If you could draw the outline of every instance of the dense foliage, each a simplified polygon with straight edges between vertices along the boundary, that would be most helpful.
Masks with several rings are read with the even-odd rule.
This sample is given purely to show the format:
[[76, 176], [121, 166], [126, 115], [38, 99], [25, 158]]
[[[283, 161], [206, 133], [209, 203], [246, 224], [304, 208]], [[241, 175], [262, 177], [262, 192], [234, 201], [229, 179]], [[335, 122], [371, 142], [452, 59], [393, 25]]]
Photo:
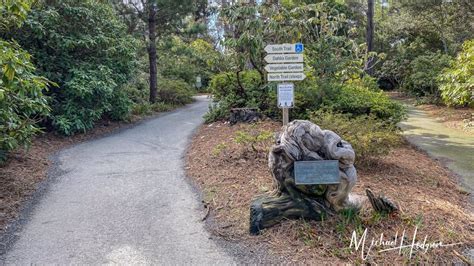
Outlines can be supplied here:
[[[342, 85], [333, 84], [331, 88], [323, 87], [319, 87], [314, 78], [310, 77], [306, 81], [299, 83], [295, 92], [295, 100], [297, 104], [292, 110], [292, 118], [309, 119], [309, 113], [317, 109], [321, 108], [354, 115], [373, 115], [378, 118], [384, 120], [389, 121], [394, 124], [402, 120], [405, 115], [405, 111], [401, 105], [391, 100], [380, 90], [372, 90], [368, 88], [376, 85], [364, 86], [364, 82], [357, 80], [363, 84], [360, 84], [356, 81], [348, 82]], [[260, 78], [258, 71], [244, 71], [239, 73], [239, 81], [237, 81], [237, 74], [232, 72], [226, 72], [214, 76], [210, 84], [210, 91], [218, 102], [212, 105], [210, 110], [206, 116], [207, 122], [228, 118], [228, 109], [233, 108], [248, 107], [260, 109], [267, 116], [274, 118], [279, 117], [281, 112], [276, 106], [276, 94], [274, 86], [266, 86], [258, 87], [257, 85]]]
[[[135, 2], [88, 0], [0, 0], [0, 103], [0, 160], [5, 158], [7, 152], [30, 143], [33, 135], [39, 132], [41, 127], [67, 135], [83, 132], [92, 129], [99, 119], [125, 120], [132, 114], [142, 115], [157, 111], [165, 111], [190, 102], [195, 91], [197, 77], [201, 77], [201, 85], [205, 88], [213, 74], [223, 69], [222, 54], [214, 48], [205, 32], [207, 28], [203, 23], [209, 15], [206, 1], [182, 0], [183, 5], [176, 6], [176, 1], [163, 0], [154, 6], [151, 1], [145, 6], [133, 6]], [[150, 63], [148, 55], [152, 47], [157, 51], [154, 66], [156, 73], [158, 89], [154, 103], [150, 103]], [[149, 36], [148, 18], [149, 10], [156, 8], [155, 40], [151, 41], [143, 37]]]
[[52, 110], [51, 124], [62, 133], [68, 135], [91, 129], [96, 121], [106, 115], [114, 119], [123, 119], [127, 116], [130, 104], [121, 91], [121, 87], [134, 74], [137, 41], [125, 33], [125, 27], [116, 16], [111, 6], [102, 2], [93, 0], [83, 1], [68, 0], [66, 1], [51, 1], [46, 5], [40, 5], [34, 8], [22, 28], [14, 36], [25, 48], [31, 51], [40, 74], [57, 83], [60, 87], [50, 90]]
[[[241, 107], [250, 107], [257, 108], [267, 116], [278, 117], [281, 113], [276, 107], [276, 87], [274, 83], [265, 83], [264, 63], [263, 58], [265, 54], [262, 48], [267, 44], [278, 42], [294, 42], [299, 41], [305, 43], [305, 60], [307, 80], [297, 83], [295, 100], [297, 104], [290, 114], [294, 118], [309, 118], [309, 113], [319, 108], [324, 108], [356, 115], [367, 115], [372, 114], [379, 118], [395, 123], [400, 121], [404, 115], [404, 109], [398, 104], [393, 102], [377, 88], [375, 81], [364, 74], [364, 64], [366, 57], [364, 46], [351, 37], [352, 31], [350, 19], [342, 12], [348, 12], [344, 6], [330, 1], [314, 4], [294, 4], [288, 3], [279, 8], [263, 5], [258, 6], [236, 5], [222, 11], [223, 20], [233, 26], [233, 32], [229, 33], [224, 43], [231, 71], [214, 76], [210, 85], [215, 101], [206, 117], [208, 121], [225, 118], [228, 114], [230, 108]], [[252, 19], [258, 15], [263, 18]], [[377, 58], [376, 54], [370, 55]]]
[[374, 51], [369, 51], [366, 42], [366, 0], [281, 0], [277, 6], [268, 1], [218, 1], [212, 4], [205, 0], [132, 0], [128, 1], [74, 0], [0, 0], [0, 87], [0, 157], [18, 147], [28, 144], [41, 127], [68, 135], [90, 130], [99, 119], [124, 120], [132, 114], [139, 115], [166, 110], [190, 102], [195, 91], [208, 89], [215, 96], [205, 120], [212, 121], [227, 118], [230, 108], [243, 107], [256, 108], [271, 118], [279, 118], [281, 112], [276, 106], [276, 83], [266, 82], [263, 46], [268, 44], [301, 42], [305, 44], [305, 81], [296, 83], [296, 106], [292, 109], [291, 118], [309, 119], [316, 110], [325, 110], [325, 115], [334, 114], [337, 119], [374, 120], [374, 124], [397, 124], [405, 115], [403, 108], [389, 99], [378, 87], [399, 88], [410, 94], [436, 102], [442, 100], [451, 106], [473, 106], [473, 33], [469, 20], [473, 21], [473, 10], [469, 0], [437, 1], [375, 1], [375, 28]]
[[438, 52], [436, 53], [430, 53], [416, 57], [408, 66], [406, 75], [404, 79], [403, 89], [417, 96], [430, 96], [436, 99], [440, 95], [437, 82], [437, 78], [445, 67], [449, 66], [451, 57]]
[[46, 88], [47, 80], [34, 74], [35, 69], [30, 60], [30, 55], [22, 49], [15, 43], [0, 40], [0, 124], [0, 161], [4, 160], [7, 152], [15, 149], [21, 145], [29, 145], [31, 141], [32, 136], [40, 131], [36, 124], [41, 116], [47, 115], [49, 111], [46, 99], [42, 92]]
[[464, 42], [463, 49], [452, 63], [450, 67], [445, 69], [439, 77], [440, 90], [441, 90], [443, 99], [448, 105], [457, 106], [469, 106], [474, 107], [474, 98], [473, 94], [474, 88], [474, 40]]
[[159, 97], [163, 102], [175, 105], [177, 106], [186, 104], [192, 102], [193, 88], [189, 84], [184, 81], [180, 80], [160, 79], [158, 84], [160, 88], [159, 93]]
[[210, 82], [209, 89], [213, 96], [213, 98], [218, 101], [210, 107], [210, 111], [206, 115], [206, 120], [207, 122], [224, 119], [228, 117], [228, 113], [231, 108], [248, 107], [256, 108], [267, 111], [267, 115], [272, 116], [271, 110], [269, 110], [271, 103], [271, 92], [266, 88], [259, 87], [261, 77], [257, 71], [243, 71], [238, 73], [230, 72], [225, 72], [215, 75]]
[[[49, 111], [46, 98], [43, 93], [47, 86], [48, 81], [44, 78], [35, 74], [35, 68], [31, 62], [31, 57], [29, 53], [24, 50], [14, 41], [6, 41], [0, 38], [0, 162], [4, 161], [8, 152], [13, 150], [22, 145], [27, 147], [31, 142], [31, 138], [41, 130], [36, 124], [41, 117], [48, 115]], [[26, 16], [31, 4], [29, 1], [20, 1], [0, 0], [0, 30], [5, 31], [12, 30], [21, 25]]]
[[[376, 18], [376, 24], [380, 26], [376, 33], [376, 43], [377, 51], [387, 53], [387, 58], [377, 68], [376, 73], [381, 85], [387, 89], [400, 88], [408, 94], [423, 98], [430, 102], [438, 103], [442, 100], [451, 105], [456, 101], [454, 94], [445, 94], [442, 98], [440, 91], [442, 85], [437, 82], [441, 77], [442, 69], [448, 66], [451, 59], [456, 57], [460, 52], [463, 42], [474, 39], [474, 32], [471, 25], [468, 21], [474, 21], [474, 10], [472, 6], [472, 1], [466, 0], [443, 1], [433, 0], [425, 1], [389, 1], [389, 5], [379, 9]], [[468, 91], [472, 85], [472, 81], [457, 84], [464, 87], [455, 90]]]
[[200, 38], [188, 42], [177, 36], [171, 36], [160, 41], [157, 48], [160, 53], [158, 62], [159, 72], [161, 76], [167, 79], [177, 79], [182, 80], [192, 86], [196, 86], [196, 78], [200, 76], [202, 84], [205, 88], [208, 84], [211, 76], [223, 68], [220, 53], [214, 49], [210, 43]]
[[350, 114], [344, 114], [325, 111], [316, 111], [311, 114], [311, 121], [317, 124], [322, 128], [332, 130], [338, 134], [352, 145], [356, 154], [356, 164], [361, 165], [368, 165], [374, 162], [380, 156], [385, 155], [394, 147], [401, 143], [401, 137], [398, 133], [398, 129], [392, 123], [388, 123], [371, 115], [354, 116]]

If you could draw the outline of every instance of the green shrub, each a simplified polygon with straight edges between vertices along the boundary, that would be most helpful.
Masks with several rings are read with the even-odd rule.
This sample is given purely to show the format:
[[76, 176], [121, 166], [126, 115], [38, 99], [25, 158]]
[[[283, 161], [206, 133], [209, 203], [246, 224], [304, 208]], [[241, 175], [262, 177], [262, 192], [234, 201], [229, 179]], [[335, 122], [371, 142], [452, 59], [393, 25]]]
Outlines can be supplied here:
[[129, 80], [123, 87], [124, 92], [131, 101], [135, 104], [149, 103], [149, 91], [148, 74], [144, 71], [140, 71]]
[[157, 46], [159, 59], [158, 62], [160, 73], [164, 78], [169, 79], [182, 80], [194, 87], [195, 85], [197, 76], [201, 77], [201, 83], [204, 89], [208, 84], [211, 75], [217, 71], [217, 69], [222, 69], [225, 64], [224, 60], [220, 60], [222, 56], [209, 42], [203, 39], [197, 39], [189, 43], [186, 39], [175, 35], [171, 35], [161, 39]]
[[152, 110], [155, 112], [164, 112], [169, 111], [175, 108], [177, 106], [169, 103], [163, 102], [156, 102], [151, 105]]
[[152, 108], [150, 103], [146, 103], [139, 103], [133, 104], [131, 114], [140, 116], [143, 115], [148, 115], [152, 113]]
[[[372, 115], [395, 124], [401, 121], [405, 115], [405, 110], [402, 105], [392, 100], [376, 87], [375, 80], [367, 78], [350, 80], [343, 86], [336, 83], [324, 83], [318, 84], [310, 75], [306, 80], [297, 84], [295, 91], [295, 106], [291, 111], [291, 119], [308, 119], [310, 112], [323, 107], [337, 112], [348, 113], [355, 115]], [[228, 118], [230, 108], [248, 107], [257, 108], [264, 114], [272, 118], [280, 118], [281, 111], [277, 108], [276, 89], [275, 83], [259, 87], [260, 77], [257, 71], [245, 71], [240, 73], [243, 90], [238, 84], [235, 73], [223, 73], [214, 76], [210, 84], [210, 88], [213, 94], [215, 103], [211, 104], [210, 109], [205, 118], [207, 122]]]
[[119, 121], [123, 120], [127, 120], [130, 116], [132, 108], [132, 103], [133, 103], [128, 97], [128, 96], [125, 91], [120, 88], [116, 88], [110, 100], [110, 108], [106, 114], [113, 120]]
[[256, 108], [260, 111], [262, 111], [267, 115], [271, 116], [275, 115], [268, 112], [272, 110], [273, 105], [276, 110], [275, 96], [270, 96], [276, 93], [265, 86], [260, 86], [262, 83], [261, 77], [257, 71], [244, 71], [239, 73], [239, 79], [237, 79], [237, 74], [234, 72], [226, 72], [214, 75], [210, 82], [209, 90], [213, 95], [214, 102], [210, 107], [209, 111], [205, 117], [207, 122], [223, 119], [228, 117], [231, 108], [242, 108], [247, 107], [252, 108]]
[[408, 72], [403, 84], [403, 89], [409, 93], [418, 96], [433, 96], [437, 99], [440, 95], [437, 83], [437, 78], [444, 68], [449, 66], [451, 58], [452, 57], [439, 53], [432, 53], [416, 57], [408, 66]]
[[34, 0], [0, 0], [0, 29], [4, 28], [5, 29], [12, 29], [19, 26], [23, 23], [27, 16], [27, 15], [31, 8], [31, 6], [34, 2]]
[[474, 40], [464, 42], [463, 49], [458, 55], [449, 68], [444, 69], [442, 73], [438, 78], [438, 80], [443, 100], [447, 105], [454, 106], [469, 106], [474, 107], [474, 100], [473, 96], [474, 86]]
[[376, 76], [378, 77], [379, 81], [383, 80], [389, 84], [389, 86], [398, 86], [404, 83], [405, 79], [409, 74], [409, 66], [412, 61], [416, 58], [420, 56], [425, 54], [429, 50], [426, 46], [422, 38], [417, 38], [411, 42], [405, 43], [401, 43], [396, 45], [389, 51], [388, 56], [383, 62], [381, 66], [376, 69]]
[[160, 101], [170, 104], [175, 105], [183, 105], [192, 102], [193, 90], [191, 86], [187, 83], [183, 81], [179, 80], [160, 79], [158, 82], [158, 86], [159, 90], [158, 93]]
[[210, 88], [215, 100], [232, 103], [232, 107], [259, 107], [255, 106], [259, 101], [254, 97], [260, 96], [256, 88], [260, 81], [260, 77], [257, 71], [244, 71], [239, 73], [239, 77], [241, 86], [239, 84], [236, 73], [230, 72], [226, 72], [215, 75], [211, 80], [210, 84]]
[[240, 145], [244, 148], [244, 156], [251, 154], [256, 157], [260, 155], [265, 157], [269, 148], [274, 137], [274, 133], [270, 131], [266, 130], [262, 130], [258, 128], [258, 124], [253, 124], [248, 126], [242, 130], [237, 131], [234, 137], [234, 142]]
[[137, 115], [149, 115], [153, 113], [154, 112], [164, 112], [169, 111], [176, 107], [176, 105], [171, 104], [162, 102], [158, 102], [151, 104], [149, 102], [146, 102], [142, 103], [138, 103], [133, 105], [132, 108], [132, 114]]
[[6, 159], [6, 154], [22, 145], [28, 146], [31, 142], [31, 137], [41, 131], [36, 124], [41, 118], [49, 113], [49, 108], [47, 103], [47, 99], [43, 94], [43, 90], [45, 90], [47, 85], [47, 80], [34, 74], [35, 69], [30, 60], [30, 55], [25, 51], [20, 48], [18, 44], [4, 41], [0, 39], [0, 143], [0, 162]]
[[401, 121], [406, 116], [406, 111], [402, 105], [392, 100], [380, 90], [374, 91], [367, 88], [355, 86], [345, 85], [340, 90], [335, 96], [324, 101], [324, 106], [336, 112], [348, 113], [354, 116], [361, 115], [370, 115], [389, 122], [395, 124]]
[[54, 108], [53, 124], [59, 132], [65, 135], [70, 135], [79, 132], [84, 132], [92, 128], [95, 122], [107, 114], [114, 119], [125, 119], [130, 109], [130, 102], [124, 93], [119, 91], [116, 83], [111, 77], [111, 71], [108, 67], [100, 65], [93, 69], [87, 65], [86, 66], [71, 70], [72, 76], [70, 80], [63, 86], [64, 90], [62, 94], [65, 98], [61, 101], [55, 101], [53, 106]]
[[76, 1], [72, 0], [50, 1], [46, 4], [42, 0], [33, 8], [21, 29], [10, 34], [26, 49], [33, 55], [39, 73], [58, 84], [59, 88], [51, 89], [49, 93], [52, 99], [53, 113], [51, 123], [59, 132], [68, 135], [89, 130], [94, 126], [94, 122], [105, 116], [115, 119], [126, 119], [129, 113], [130, 103], [120, 88], [130, 80], [136, 68], [136, 55], [137, 41], [127, 34], [126, 27], [118, 18], [110, 3], [96, 0]]
[[204, 115], [204, 119], [206, 123], [210, 123], [216, 121], [227, 119], [229, 117], [229, 113], [230, 107], [224, 105], [228, 103], [219, 102], [215, 103], [216, 102], [209, 104], [209, 109], [207, 113]]
[[360, 165], [365, 165], [369, 164], [379, 157], [388, 153], [392, 148], [397, 146], [401, 141], [401, 137], [399, 133], [398, 128], [394, 125], [377, 118], [373, 115], [366, 115], [354, 116], [347, 114], [336, 113], [329, 111], [324, 111], [321, 110], [311, 113], [310, 118], [311, 121], [324, 129], [332, 130], [353, 146], [356, 156], [356, 163]]

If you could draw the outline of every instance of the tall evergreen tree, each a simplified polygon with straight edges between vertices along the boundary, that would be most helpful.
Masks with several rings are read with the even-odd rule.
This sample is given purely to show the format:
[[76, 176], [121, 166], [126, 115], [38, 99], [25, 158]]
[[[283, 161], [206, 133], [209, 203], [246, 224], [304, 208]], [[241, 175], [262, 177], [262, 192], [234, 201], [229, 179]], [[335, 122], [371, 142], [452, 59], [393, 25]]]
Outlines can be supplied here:
[[166, 33], [175, 32], [183, 22], [183, 19], [194, 10], [194, 0], [121, 0], [118, 4], [124, 7], [133, 8], [135, 17], [137, 17], [146, 25], [143, 33], [146, 37], [148, 57], [149, 59], [149, 99], [151, 103], [156, 102], [158, 94], [157, 89], [158, 80], [157, 57], [156, 43], [158, 39]]

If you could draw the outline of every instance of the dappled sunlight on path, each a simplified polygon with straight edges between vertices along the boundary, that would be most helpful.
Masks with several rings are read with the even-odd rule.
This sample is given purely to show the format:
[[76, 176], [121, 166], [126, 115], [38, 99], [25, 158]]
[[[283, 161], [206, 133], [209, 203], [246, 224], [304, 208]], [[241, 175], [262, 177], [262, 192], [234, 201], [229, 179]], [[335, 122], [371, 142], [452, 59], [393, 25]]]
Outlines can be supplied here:
[[474, 137], [467, 134], [461, 131], [449, 128], [429, 116], [423, 111], [411, 105], [406, 104], [408, 111], [409, 118], [405, 121], [399, 124], [402, 129], [408, 141], [427, 152], [432, 156], [440, 160], [451, 170], [462, 177], [464, 183], [472, 193], [474, 186]]

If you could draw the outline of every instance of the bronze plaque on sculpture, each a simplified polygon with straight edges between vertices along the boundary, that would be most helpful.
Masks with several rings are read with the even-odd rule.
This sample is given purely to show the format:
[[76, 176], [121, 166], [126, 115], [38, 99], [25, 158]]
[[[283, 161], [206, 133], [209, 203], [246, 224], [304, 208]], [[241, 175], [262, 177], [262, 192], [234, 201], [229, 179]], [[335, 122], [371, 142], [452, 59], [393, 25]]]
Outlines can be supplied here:
[[304, 185], [327, 184], [339, 184], [341, 179], [339, 171], [339, 160], [320, 160], [318, 161], [297, 161], [294, 163], [294, 167], [295, 185]]

